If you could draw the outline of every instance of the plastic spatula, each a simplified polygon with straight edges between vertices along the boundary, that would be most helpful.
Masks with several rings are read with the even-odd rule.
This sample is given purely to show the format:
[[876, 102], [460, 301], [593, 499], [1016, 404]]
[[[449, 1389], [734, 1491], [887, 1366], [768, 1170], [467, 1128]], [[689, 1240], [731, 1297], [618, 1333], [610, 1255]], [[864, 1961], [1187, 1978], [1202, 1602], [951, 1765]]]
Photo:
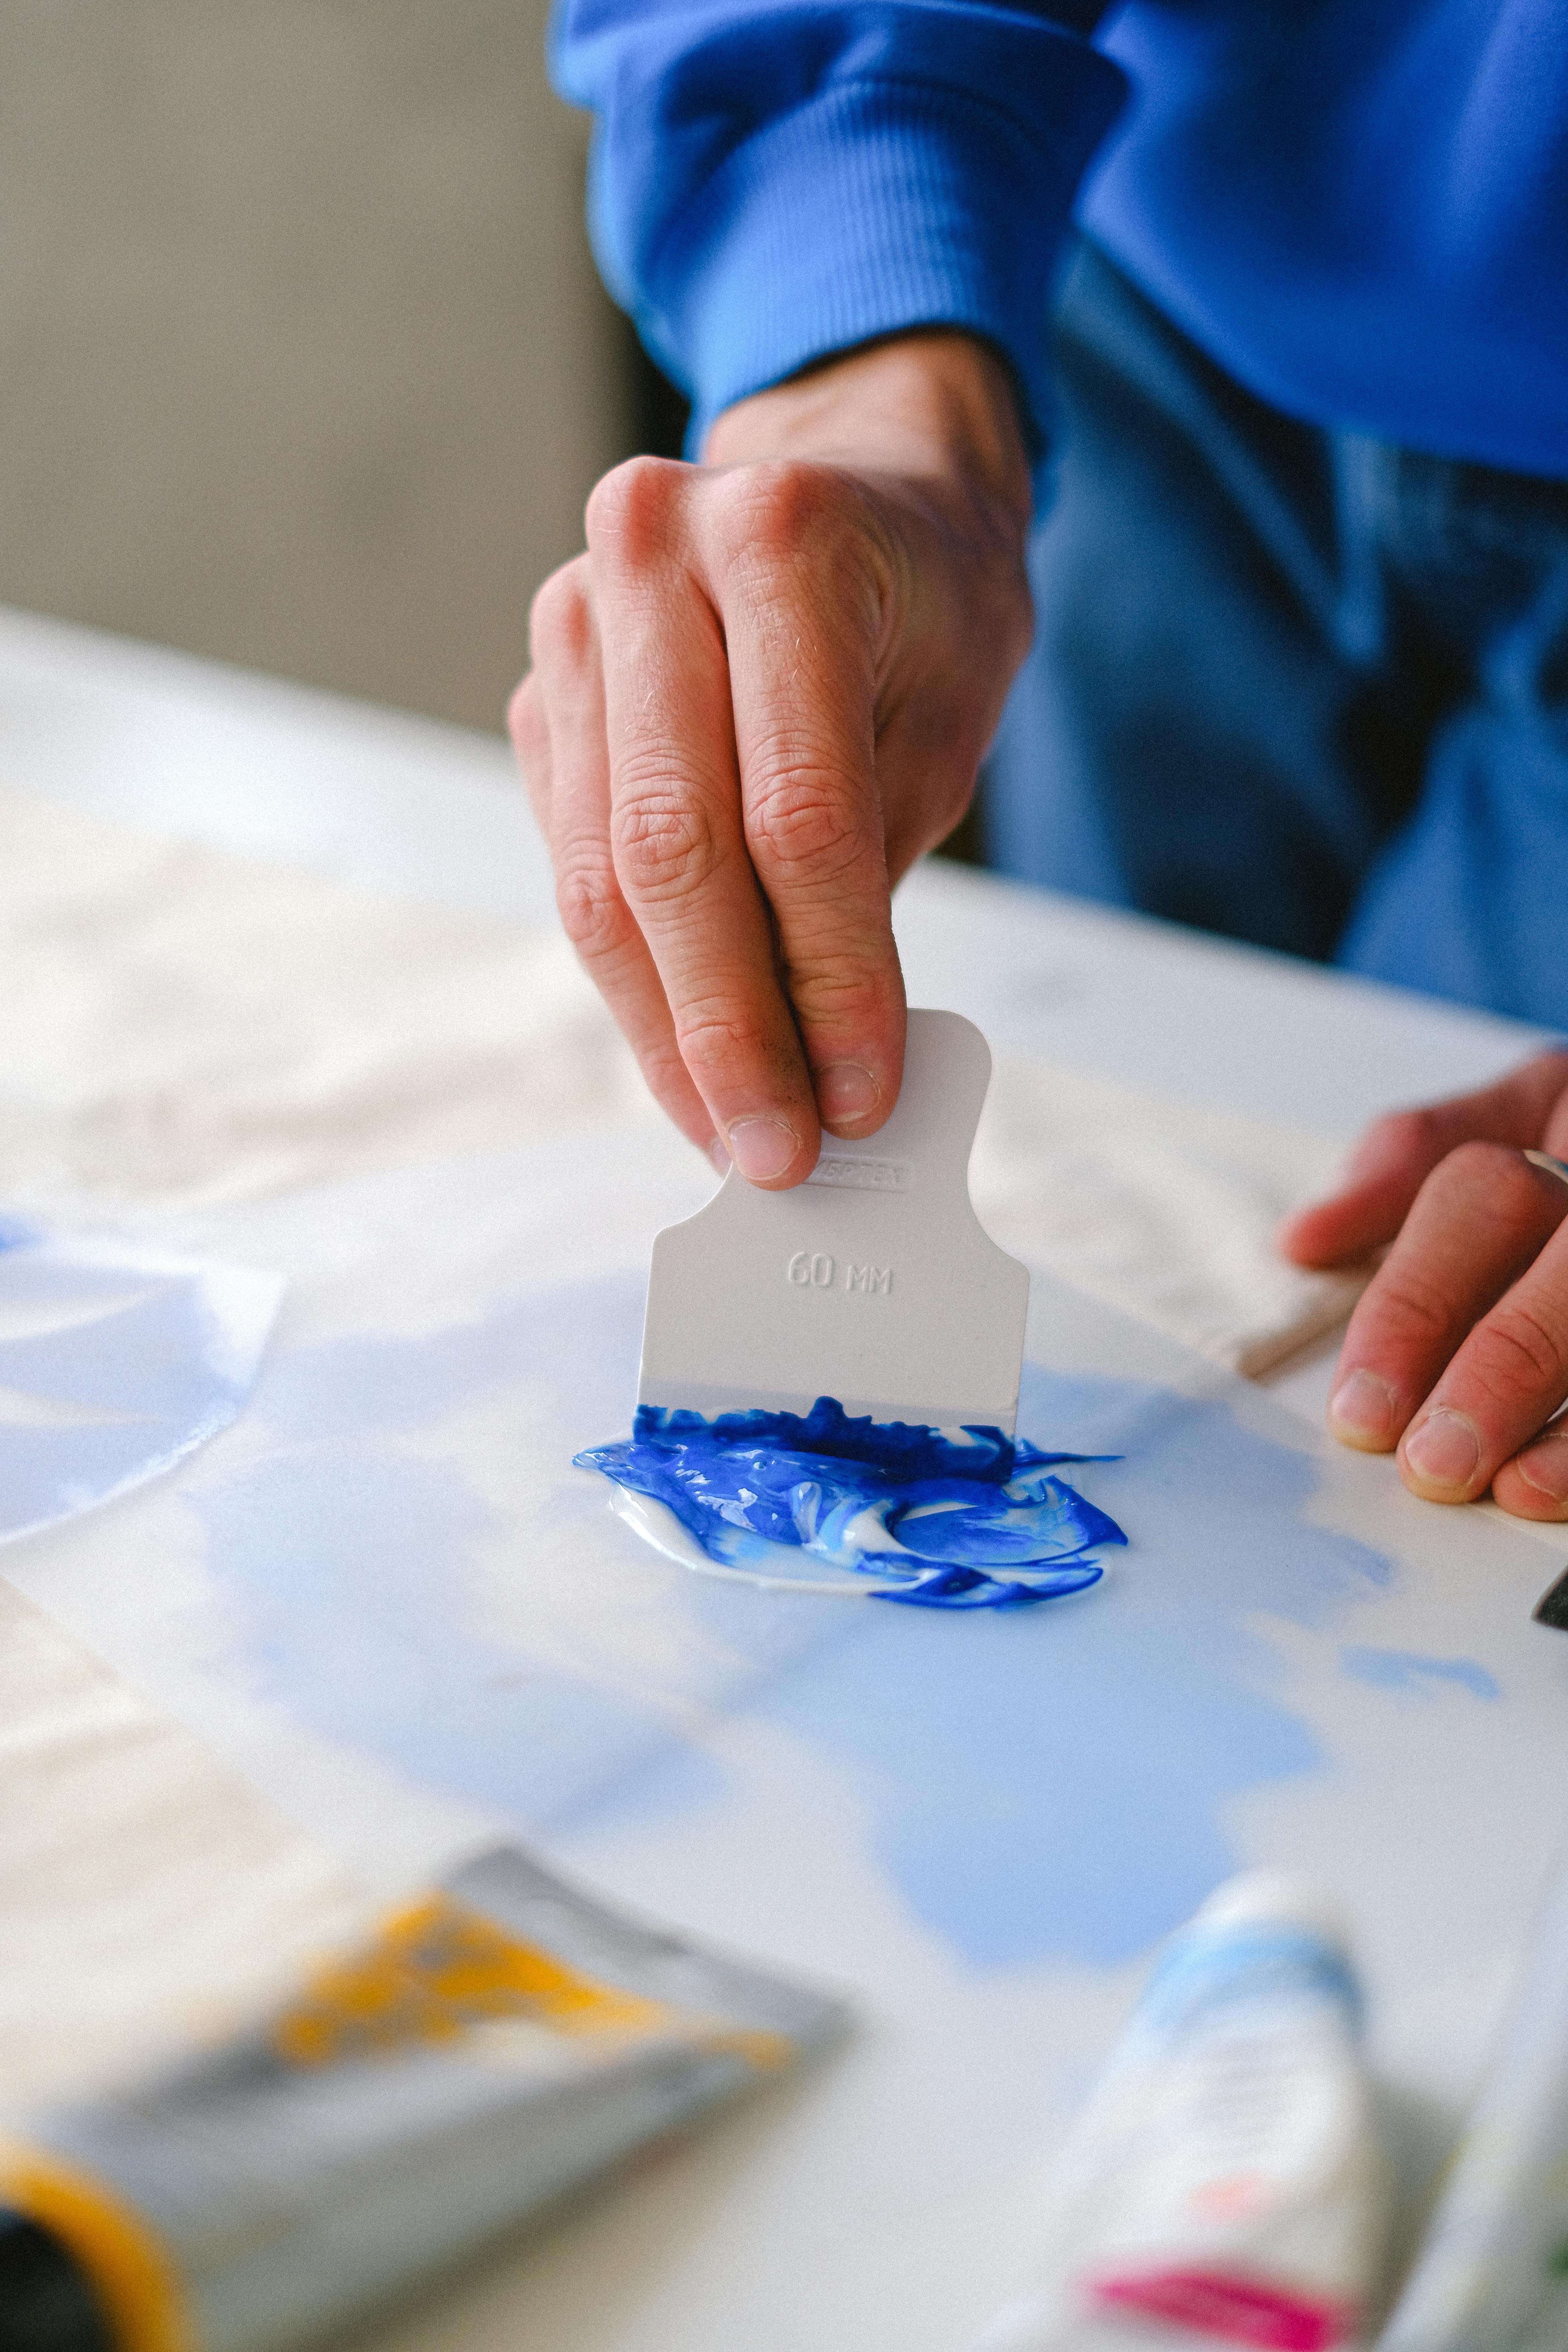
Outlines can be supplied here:
[[988, 1045], [975, 1025], [949, 1011], [910, 1011], [903, 1085], [896, 1108], [879, 1134], [861, 1143], [826, 1138], [817, 1167], [805, 1185], [780, 1194], [755, 1190], [731, 1169], [715, 1197], [696, 1215], [658, 1234], [654, 1244], [639, 1383], [640, 1404], [695, 1410], [709, 1419], [731, 1410], [806, 1413], [819, 1396], [834, 1397], [849, 1415], [945, 1427], [987, 1425], [1015, 1433], [1029, 1277], [982, 1229], [968, 1195], [967, 1165], [992, 1067]]

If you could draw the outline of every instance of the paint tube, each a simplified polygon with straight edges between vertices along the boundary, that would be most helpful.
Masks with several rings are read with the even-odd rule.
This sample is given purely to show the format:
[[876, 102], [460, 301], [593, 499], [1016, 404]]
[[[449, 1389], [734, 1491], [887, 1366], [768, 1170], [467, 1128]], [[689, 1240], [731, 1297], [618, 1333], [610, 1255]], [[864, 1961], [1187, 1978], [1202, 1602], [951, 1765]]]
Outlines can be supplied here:
[[1360, 2002], [1342, 1926], [1326, 1898], [1286, 1878], [1257, 1873], [1224, 1886], [1169, 1945], [1058, 2169], [1038, 2291], [1001, 2316], [974, 2352], [1146, 2352], [1209, 2343], [1310, 2352], [1361, 2342], [1380, 2277], [1388, 2208], [1386, 2169], [1373, 2126], [1370, 2087], [1359, 2051]]
[[0, 2340], [9, 2352], [277, 2352], [344, 2325], [439, 2272], [601, 2168], [819, 2045], [843, 2024], [838, 2004], [700, 1950], [672, 1934], [630, 1923], [504, 1848], [468, 1863], [429, 1896], [392, 1916], [366, 1947], [318, 1970], [296, 1997], [241, 2037], [117, 2095], [45, 2118], [0, 2157]]
[[1563, 1868], [1548, 1892], [1516, 1995], [1507, 2013], [1496, 2053], [1455, 2155], [1419, 2253], [1380, 2343], [1380, 2352], [1561, 2352], [1568, 2343], [1568, 1868]]

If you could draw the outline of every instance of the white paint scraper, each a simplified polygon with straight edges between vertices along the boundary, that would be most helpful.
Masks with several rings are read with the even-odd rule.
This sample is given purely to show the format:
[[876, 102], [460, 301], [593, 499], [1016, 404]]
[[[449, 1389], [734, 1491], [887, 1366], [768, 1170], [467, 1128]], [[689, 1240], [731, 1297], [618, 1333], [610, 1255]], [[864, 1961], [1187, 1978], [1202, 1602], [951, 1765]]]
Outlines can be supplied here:
[[694, 1409], [705, 1417], [750, 1409], [805, 1414], [819, 1397], [833, 1397], [849, 1416], [951, 1428], [983, 1425], [1015, 1433], [1029, 1281], [1027, 1269], [992, 1242], [969, 1200], [967, 1166], [993, 1065], [986, 1041], [974, 1024], [950, 1011], [910, 1011], [903, 1084], [896, 1108], [876, 1136], [851, 1143], [826, 1136], [817, 1166], [805, 1184], [784, 1193], [756, 1191], [731, 1169], [714, 1198], [694, 1216], [658, 1234], [654, 1244], [637, 1401], [645, 1406]]

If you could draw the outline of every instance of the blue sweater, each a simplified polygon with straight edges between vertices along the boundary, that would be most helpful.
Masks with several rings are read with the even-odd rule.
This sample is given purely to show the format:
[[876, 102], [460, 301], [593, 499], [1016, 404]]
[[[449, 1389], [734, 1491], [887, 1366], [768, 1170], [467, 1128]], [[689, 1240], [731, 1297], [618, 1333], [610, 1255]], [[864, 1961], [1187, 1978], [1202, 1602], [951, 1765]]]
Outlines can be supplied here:
[[1043, 323], [1062, 233], [1073, 214], [1184, 331], [1246, 386], [1296, 417], [1521, 471], [1568, 476], [1568, 0], [1136, 0], [1105, 14], [1089, 0], [1058, 0], [1048, 14], [1002, 0], [558, 0], [552, 53], [559, 87], [597, 114], [590, 211], [600, 266], [658, 359], [694, 398], [693, 446], [721, 408], [827, 352], [918, 322], [959, 325], [989, 338], [1009, 356], [1042, 439], [1051, 413]]

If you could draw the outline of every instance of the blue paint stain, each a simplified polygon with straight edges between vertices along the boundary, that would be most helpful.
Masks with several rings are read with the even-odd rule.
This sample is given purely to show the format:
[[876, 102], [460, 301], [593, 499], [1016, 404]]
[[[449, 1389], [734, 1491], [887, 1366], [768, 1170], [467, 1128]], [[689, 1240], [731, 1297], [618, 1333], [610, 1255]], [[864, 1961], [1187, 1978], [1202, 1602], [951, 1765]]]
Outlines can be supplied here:
[[723, 1413], [709, 1421], [697, 1412], [637, 1407], [632, 1439], [584, 1449], [574, 1461], [668, 1507], [714, 1562], [733, 1568], [762, 1563], [764, 1545], [797, 1548], [836, 1569], [877, 1577], [873, 1597], [941, 1609], [1016, 1606], [1081, 1591], [1103, 1574], [1091, 1548], [1126, 1543], [1122, 1528], [1051, 1470], [1083, 1456], [1047, 1453], [994, 1426], [969, 1427], [960, 1435], [927, 1426], [847, 1416], [837, 1400], [822, 1396], [806, 1416], [754, 1410]]
[[226, 1634], [213, 1667], [319, 1733], [382, 1760], [414, 1784], [488, 1806], [527, 1837], [550, 1839], [572, 1824], [687, 1813], [700, 1839], [703, 1809], [726, 1785], [700, 1727], [723, 1716], [782, 1727], [837, 1768], [881, 1866], [913, 1915], [973, 1968], [1131, 1958], [1178, 1924], [1237, 1863], [1227, 1824], [1233, 1800], [1319, 1768], [1318, 1744], [1290, 1707], [1266, 1627], [1281, 1619], [1327, 1633], [1391, 1570], [1380, 1555], [1310, 1523], [1311, 1460], [1241, 1427], [1227, 1407], [1119, 1380], [1066, 1378], [1026, 1365], [1020, 1418], [1086, 1459], [1075, 1483], [1132, 1538], [1083, 1605], [963, 1612], [857, 1609], [833, 1599], [685, 1576], [650, 1584], [643, 1548], [626, 1532], [625, 1591], [607, 1566], [595, 1603], [607, 1625], [655, 1609], [654, 1639], [623, 1644], [623, 1668], [536, 1654], [493, 1628], [496, 1580], [533, 1573], [533, 1530], [601, 1528], [600, 1482], [568, 1470], [518, 1518], [475, 1493], [441, 1433], [458, 1406], [501, 1399], [565, 1457], [619, 1418], [636, 1358], [643, 1286], [628, 1276], [502, 1298], [475, 1321], [433, 1334], [321, 1342], [279, 1354], [257, 1394], [263, 1457], [195, 1493]]
[[1444, 1659], [1417, 1653], [1365, 1647], [1349, 1647], [1341, 1652], [1341, 1664], [1346, 1675], [1373, 1687], [1430, 1696], [1432, 1683], [1448, 1682], [1470, 1691], [1478, 1699], [1495, 1701], [1501, 1696], [1496, 1678], [1476, 1660], [1462, 1658]]
[[808, 1658], [759, 1697], [758, 1709], [851, 1761], [873, 1810], [875, 1850], [917, 1916], [974, 1965], [995, 1968], [1055, 1956], [1109, 1964], [1133, 1957], [1178, 1924], [1237, 1864], [1225, 1813], [1241, 1792], [1318, 1769], [1317, 1741], [1277, 1694], [1277, 1657], [1253, 1622], [1275, 1617], [1320, 1627], [1391, 1575], [1384, 1557], [1300, 1517], [1315, 1484], [1310, 1459], [1241, 1427], [1228, 1408], [1116, 1380], [1068, 1380], [1026, 1365], [1019, 1415], [1083, 1453], [1120, 1455], [1094, 1473], [1097, 1496], [1128, 1529], [1134, 1549], [1087, 1606], [958, 1621], [857, 1612], [859, 1637]]
[[[189, 1497], [205, 1526], [206, 1562], [225, 1601], [225, 1673], [323, 1738], [380, 1759], [428, 1790], [489, 1808], [532, 1832], [562, 1824], [606, 1789], [633, 1788], [657, 1758], [668, 1782], [662, 1804], [696, 1802], [718, 1787], [718, 1774], [695, 1749], [674, 1749], [661, 1692], [605, 1688], [590, 1676], [527, 1658], [484, 1629], [485, 1574], [507, 1528], [452, 1463], [405, 1450], [401, 1441], [437, 1430], [458, 1407], [537, 1373], [554, 1409], [580, 1430], [604, 1412], [607, 1364], [635, 1363], [643, 1298], [637, 1282], [595, 1285], [586, 1316], [581, 1290], [500, 1299], [482, 1318], [423, 1336], [334, 1339], [279, 1354], [259, 1384], [255, 1414], [273, 1441], [265, 1457]], [[541, 1517], [585, 1517], [584, 1497], [547, 1496]]]
[[[668, 1731], [657, 1708], [519, 1656], [481, 1631], [479, 1551], [499, 1532], [494, 1516], [455, 1469], [376, 1447], [333, 1444], [271, 1455], [200, 1499], [209, 1559], [238, 1608], [231, 1619], [250, 1693], [280, 1700], [293, 1717], [350, 1748], [382, 1758], [433, 1791], [484, 1806], [532, 1826], [566, 1818], [586, 1793], [619, 1784], [668, 1746]], [[711, 1769], [699, 1769], [689, 1794], [717, 1785]]]

